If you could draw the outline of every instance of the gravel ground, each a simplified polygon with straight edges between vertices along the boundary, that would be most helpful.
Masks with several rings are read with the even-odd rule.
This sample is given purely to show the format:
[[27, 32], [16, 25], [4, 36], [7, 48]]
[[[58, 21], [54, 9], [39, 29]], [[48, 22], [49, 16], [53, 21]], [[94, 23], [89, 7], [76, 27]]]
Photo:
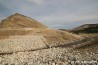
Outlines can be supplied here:
[[[6, 39], [0, 40], [0, 50], [1, 48], [0, 53], [0, 65], [75, 65], [75, 62], [77, 62], [77, 65], [83, 65], [83, 60], [86, 64], [90, 65], [92, 62], [92, 65], [96, 64], [97, 62], [98, 64], [98, 43], [97, 45], [93, 45], [89, 47], [78, 49], [74, 49], [70, 48], [73, 46], [70, 47], [60, 46], [55, 47], [55, 46], [47, 48], [46, 41], [46, 39], [42, 36], [19, 36], [21, 37], [17, 36], [12, 37], [14, 36], [10, 37], [10, 39]], [[33, 43], [30, 42], [35, 42], [35, 44]], [[89, 63], [86, 62], [88, 61]]]
[[68, 48], [61, 48], [57, 47], [59, 48], [52, 48], [46, 49], [35, 51], [31, 51], [27, 52], [29, 51], [24, 52], [20, 52], [6, 55], [1, 55], [0, 58], [0, 65], [71, 65], [71, 62], [74, 61], [90, 61], [94, 60], [98, 61], [98, 51], [94, 52], [95, 51], [88, 52], [84, 51], [86, 52], [76, 51], [78, 50], [72, 50]]

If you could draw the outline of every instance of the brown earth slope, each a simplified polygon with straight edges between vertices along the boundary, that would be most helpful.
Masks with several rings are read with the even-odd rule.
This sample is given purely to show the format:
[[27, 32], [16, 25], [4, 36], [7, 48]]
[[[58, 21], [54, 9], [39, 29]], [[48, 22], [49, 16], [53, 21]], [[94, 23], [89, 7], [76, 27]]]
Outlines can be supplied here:
[[0, 24], [0, 28], [48, 28], [46, 26], [33, 19], [29, 17], [27, 17], [23, 15], [17, 13], [15, 14], [10, 16], [6, 19], [2, 20]]

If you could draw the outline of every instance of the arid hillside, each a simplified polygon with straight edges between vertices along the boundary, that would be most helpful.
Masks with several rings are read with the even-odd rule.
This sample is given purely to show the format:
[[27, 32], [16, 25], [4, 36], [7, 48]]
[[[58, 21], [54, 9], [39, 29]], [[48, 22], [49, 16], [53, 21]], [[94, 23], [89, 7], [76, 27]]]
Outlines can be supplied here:
[[[12, 52], [17, 52], [13, 50], [16, 49], [20, 49], [16, 51], [23, 50], [25, 51], [24, 48], [27, 50], [27, 49], [30, 50], [32, 49], [33, 50], [41, 48], [37, 46], [40, 46], [44, 44], [45, 45], [41, 47], [44, 48], [48, 47], [46, 46], [51, 47], [61, 45], [67, 44], [69, 42], [73, 42], [73, 41], [82, 39], [83, 38], [77, 35], [66, 32], [56, 30], [48, 29], [43, 29], [37, 28], [31, 29], [33, 28], [29, 29], [31, 28], [27, 29], [22, 29], [24, 28], [20, 29], [16, 29], [12, 30], [14, 29], [10, 30], [12, 29], [8, 30], [10, 29], [4, 30], [4, 29], [0, 31], [0, 43], [1, 43], [3, 44], [0, 44], [0, 47], [2, 50], [0, 50], [4, 52], [2, 52], [0, 52], [1, 53], [6, 53], [7, 51], [8, 50]], [[12, 51], [9, 49], [13, 48]], [[28, 47], [29, 44], [31, 47]], [[5, 49], [5, 52], [4, 50], [2, 49]], [[22, 50], [21, 48], [22, 45]], [[1, 47], [2, 46], [4, 47]]]
[[78, 33], [98, 33], [98, 24], [85, 24], [83, 25], [82, 25], [73, 29], [72, 31], [71, 29], [71, 32]]
[[1, 21], [0, 26], [0, 28], [48, 28], [46, 26], [35, 20], [29, 17], [16, 13], [17, 14], [12, 15], [5, 19]]
[[[50, 29], [44, 25], [38, 22], [37, 21], [23, 15], [17, 13], [13, 15], [2, 21], [1, 20], [0, 27], [1, 27], [0, 30], [0, 43], [3, 43], [1, 44], [0, 44], [0, 48], [2, 49], [0, 53], [9, 53], [21, 51], [30, 50], [40, 49], [39, 44], [41, 47], [42, 48], [51, 47], [61, 45], [63, 45], [73, 41], [82, 39], [82, 37], [71, 33], [69, 33], [65, 31], [56, 30]], [[31, 47], [28, 47], [28, 45], [31, 45]], [[12, 50], [10, 49], [13, 48]]]
[[[93, 58], [92, 55], [93, 54], [97, 54], [98, 52], [98, 47], [97, 45], [98, 41], [95, 40], [98, 40], [98, 37], [88, 38], [89, 37], [85, 38], [84, 37], [74, 34], [70, 33], [66, 31], [57, 30], [51, 29], [42, 24], [37, 21], [23, 15], [19, 14], [14, 14], [6, 19], [1, 21], [0, 26], [0, 65], [71, 65], [71, 61], [76, 61], [81, 60], [79, 61], [86, 60], [91, 60], [93, 59], [98, 60], [98, 55], [95, 55]], [[94, 48], [94, 50], [90, 50], [93, 48]], [[85, 47], [86, 49], [82, 48]], [[95, 45], [95, 43], [96, 44], [96, 48]], [[91, 46], [93, 47], [88, 47]], [[86, 57], [84, 56], [87, 55]], [[89, 58], [91, 59], [88, 59]]]

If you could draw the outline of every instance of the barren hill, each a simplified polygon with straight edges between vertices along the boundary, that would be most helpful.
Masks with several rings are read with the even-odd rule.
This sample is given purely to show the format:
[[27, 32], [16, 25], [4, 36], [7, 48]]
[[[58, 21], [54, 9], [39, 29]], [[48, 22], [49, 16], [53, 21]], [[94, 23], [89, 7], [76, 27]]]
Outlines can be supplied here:
[[6, 19], [2, 20], [0, 24], [0, 28], [48, 28], [46, 26], [31, 18], [17, 13], [15, 14], [10, 16]]
[[[0, 23], [1, 28], [0, 31], [0, 43], [3, 43], [1, 44], [0, 45], [0, 49], [3, 49], [0, 52], [1, 53], [10, 53], [19, 51], [32, 50], [43, 48], [56, 46], [61, 45], [63, 45], [75, 40], [79, 40], [83, 38], [79, 36], [74, 34], [58, 30], [55, 30], [47, 28], [46, 26], [38, 22], [37, 21], [23, 15], [19, 14], [18, 15], [17, 13], [13, 15], [4, 20]], [[28, 48], [28, 45], [32, 45], [30, 46]], [[21, 48], [22, 45], [22, 50]], [[10, 49], [13, 48], [12, 50]]]
[[76, 27], [76, 28], [72, 30], [72, 32], [79, 33], [98, 33], [98, 24], [86, 24], [82, 25], [78, 27]]

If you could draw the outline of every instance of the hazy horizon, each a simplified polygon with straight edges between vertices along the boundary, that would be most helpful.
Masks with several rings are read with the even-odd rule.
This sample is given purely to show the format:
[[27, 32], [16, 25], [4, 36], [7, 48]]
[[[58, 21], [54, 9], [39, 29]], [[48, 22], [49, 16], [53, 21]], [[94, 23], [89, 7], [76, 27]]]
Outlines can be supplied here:
[[3, 18], [4, 19], [9, 16], [15, 13], [19, 13], [32, 18], [39, 21], [40, 22], [49, 27], [52, 28], [59, 29], [57, 28], [62, 29], [71, 29], [83, 24], [85, 24], [98, 23], [98, 0], [0, 0], [0, 22]]

